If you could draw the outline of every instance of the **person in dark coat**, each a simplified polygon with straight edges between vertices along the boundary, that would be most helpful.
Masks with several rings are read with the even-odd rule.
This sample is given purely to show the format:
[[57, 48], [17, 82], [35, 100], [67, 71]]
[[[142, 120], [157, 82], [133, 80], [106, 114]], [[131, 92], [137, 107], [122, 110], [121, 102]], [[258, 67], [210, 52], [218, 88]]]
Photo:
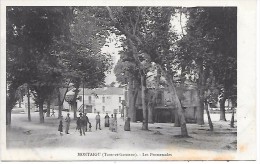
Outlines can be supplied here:
[[60, 135], [62, 135], [63, 129], [63, 117], [62, 115], [59, 123], [58, 130], [60, 133]]
[[105, 127], [109, 127], [109, 120], [110, 116], [109, 118], [108, 113], [106, 113], [105, 120]]
[[77, 119], [77, 128], [80, 132], [80, 136], [82, 136], [82, 132], [85, 136], [85, 126], [83, 126], [85, 122], [84, 121], [82, 115], [82, 113], [78, 114], [81, 116]]
[[80, 117], [77, 117], [76, 126], [76, 130], [80, 130]]

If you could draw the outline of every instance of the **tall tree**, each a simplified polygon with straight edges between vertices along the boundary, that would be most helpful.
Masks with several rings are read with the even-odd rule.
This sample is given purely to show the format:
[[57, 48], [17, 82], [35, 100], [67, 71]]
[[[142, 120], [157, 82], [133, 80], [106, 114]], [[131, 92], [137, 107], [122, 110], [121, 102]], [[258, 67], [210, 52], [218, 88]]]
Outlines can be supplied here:
[[[155, 7], [153, 8], [147, 9], [147, 14], [149, 14], [147, 24], [143, 25], [149, 30], [148, 34], [143, 35], [145, 43], [144, 50], [147, 54], [149, 54], [153, 62], [155, 62], [159, 67], [168, 84], [171, 95], [172, 102], [174, 102], [174, 108], [176, 112], [177, 117], [180, 122], [181, 130], [181, 135], [185, 137], [189, 135], [188, 134], [183, 110], [178, 96], [176, 92], [176, 81], [174, 81], [174, 77], [177, 71], [177, 67], [175, 65], [175, 59], [176, 55], [174, 49], [174, 44], [176, 41], [177, 37], [175, 32], [171, 30], [171, 23], [172, 17], [174, 13], [174, 8], [162, 7]], [[179, 123], [176, 120], [175, 123]]]
[[229, 7], [225, 8], [221, 7], [217, 7], [215, 8], [191, 8], [187, 10], [189, 19], [187, 23], [186, 30], [187, 33], [179, 43], [182, 48], [182, 54], [186, 54], [183, 60], [190, 64], [190, 70], [196, 68], [197, 80], [198, 87], [200, 98], [201, 109], [198, 115], [198, 124], [202, 124], [204, 106], [206, 87], [207, 83], [206, 82], [209, 77], [209, 72], [213, 72], [215, 80], [217, 84], [219, 89], [223, 92], [220, 101], [220, 119], [225, 121], [225, 106], [224, 104], [228, 96], [232, 92], [236, 94], [236, 88], [231, 86], [236, 86], [236, 42], [236, 8]]
[[[38, 102], [40, 106], [40, 122], [43, 122], [42, 104], [45, 98], [46, 90], [53, 90], [51, 82], [57, 83], [57, 80], [61, 80], [60, 69], [58, 58], [54, 55], [52, 47], [54, 41], [62, 39], [64, 40], [68, 39], [68, 31], [71, 11], [70, 7], [8, 7], [7, 12], [7, 26], [8, 30], [7, 37], [7, 54], [11, 57], [7, 59], [7, 73], [12, 77], [17, 76], [17, 81], [20, 81], [18, 86], [25, 83], [32, 84], [31, 86], [37, 93]], [[15, 64], [20, 68], [20, 72], [15, 69], [8, 69]], [[9, 83], [19, 83], [12, 79], [7, 81]], [[17, 74], [18, 72], [25, 76], [22, 77]]]
[[140, 84], [140, 77], [138, 71], [138, 69], [134, 61], [134, 59], [130, 59], [132, 55], [126, 55], [126, 53], [130, 53], [132, 52], [128, 52], [127, 49], [124, 49], [120, 54], [120, 59], [117, 63], [114, 70], [116, 77], [117, 81], [124, 85], [128, 85], [128, 93], [127, 98], [128, 96], [128, 102], [126, 102], [127, 108], [127, 115], [124, 116], [129, 117], [131, 118], [131, 121], [136, 122], [136, 102]]
[[[154, 29], [156, 28], [160, 31], [167, 31], [170, 19], [169, 19], [172, 13], [168, 8], [163, 8], [161, 11], [161, 7], [155, 8], [157, 7], [106, 7], [107, 11], [101, 7], [97, 10], [102, 11], [94, 17], [99, 18], [97, 21], [113, 28], [112, 29], [116, 34], [125, 35], [129, 42], [128, 43], [129, 48], [133, 51], [133, 56], [139, 68], [142, 68], [142, 62], [155, 58], [153, 53], [156, 48], [159, 49], [159, 47], [154, 48], [154, 44], [146, 44], [151, 42], [156, 43], [154, 35]], [[166, 78], [169, 83], [171, 87], [171, 91], [173, 96], [173, 102], [176, 102], [176, 108], [181, 119], [182, 127], [182, 136], [188, 136], [187, 131], [186, 124], [182, 109], [174, 86], [173, 79], [166, 72], [167, 69], [164, 66], [163, 62], [157, 62], [161, 60], [159, 60], [155, 62], [161, 65], [162, 71], [164, 75], [167, 75]], [[142, 93], [142, 97], [146, 97], [145, 86], [145, 70], [141, 69], [139, 73], [141, 78], [141, 86], [143, 86]], [[146, 106], [145, 99], [142, 104], [143, 104], [144, 117], [143, 126], [145, 130], [146, 126], [148, 129], [148, 114]], [[161, 18], [167, 18], [162, 20], [168, 23], [160, 22]], [[162, 38], [159, 34], [155, 36]], [[143, 58], [142, 56], [150, 57], [148, 58]], [[164, 13], [160, 12], [162, 11], [167, 11]], [[149, 51], [150, 48], [154, 51]], [[163, 27], [159, 24], [162, 23]], [[152, 19], [156, 17], [158, 19]], [[167, 52], [163, 54], [168, 54]], [[155, 20], [157, 20], [155, 24]], [[146, 47], [146, 49], [143, 48]], [[158, 55], [158, 53], [155, 54]], [[156, 58], [157, 59], [161, 58]]]
[[119, 52], [120, 58], [115, 67], [114, 72], [116, 76], [117, 81], [124, 85], [128, 85], [128, 94], [127, 96], [128, 98], [126, 103], [127, 107], [126, 113], [127, 113], [126, 117], [130, 117], [132, 122], [136, 122], [136, 114], [137, 106], [136, 108], [137, 97], [140, 90], [141, 78], [140, 79], [139, 69], [133, 56], [131, 49], [128, 48], [127, 41], [126, 39], [121, 39], [122, 44], [121, 45], [123, 49]]
[[[105, 72], [110, 66], [110, 57], [99, 53], [100, 49], [100, 45], [104, 44], [106, 35], [106, 31], [95, 31], [94, 26], [90, 26], [92, 22], [82, 20], [85, 16], [75, 7], [9, 7], [7, 14], [8, 33], [7, 48], [7, 68], [8, 80], [10, 93], [24, 83], [29, 83], [31, 87], [36, 93], [35, 95], [40, 106], [40, 122], [43, 122], [43, 113], [42, 109], [43, 103], [53, 91], [58, 88], [67, 87], [62, 81], [71, 81], [76, 84], [83, 81], [91, 87], [103, 82], [105, 76]], [[11, 110], [13, 102], [9, 103], [8, 111]], [[7, 100], [14, 101], [14, 97]], [[87, 26], [83, 26], [84, 21]], [[8, 94], [9, 97], [14, 94]]]
[[104, 18], [110, 20], [110, 26], [112, 26], [117, 29], [120, 33], [125, 35], [126, 36], [128, 48], [131, 49], [133, 57], [139, 69], [139, 73], [141, 78], [141, 85], [143, 116], [143, 124], [142, 129], [144, 130], [148, 130], [148, 112], [147, 105], [145, 100], [146, 94], [146, 67], [147, 63], [145, 58], [142, 57], [146, 54], [139, 53], [139, 43], [135, 42], [137, 38], [135, 34], [139, 29], [138, 24], [141, 13], [139, 9], [140, 8], [130, 7], [117, 7], [109, 8], [111, 7], [106, 7], [107, 11], [106, 13], [108, 14], [106, 18]]
[[68, 69], [68, 74], [67, 78], [71, 80], [74, 88], [74, 94], [73, 98], [69, 100], [69, 102], [74, 112], [74, 119], [76, 119], [77, 104], [76, 100], [79, 92], [79, 88], [82, 83], [84, 83], [85, 88], [94, 88], [104, 84], [105, 76], [105, 72], [111, 69], [111, 63], [112, 63], [110, 54], [102, 54], [101, 49], [106, 42], [106, 38], [109, 36], [109, 32], [104, 28], [97, 25], [91, 16], [90, 11], [91, 7], [75, 7], [73, 11], [74, 18], [72, 23], [70, 27], [71, 36], [71, 40], [69, 44], [65, 45], [60, 48], [68, 50], [60, 56]]

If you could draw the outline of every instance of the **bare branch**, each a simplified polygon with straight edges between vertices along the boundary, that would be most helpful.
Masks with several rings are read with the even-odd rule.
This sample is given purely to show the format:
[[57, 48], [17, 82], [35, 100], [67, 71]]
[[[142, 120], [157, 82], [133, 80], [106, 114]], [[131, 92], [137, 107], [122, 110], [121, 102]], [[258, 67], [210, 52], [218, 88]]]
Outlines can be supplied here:
[[117, 21], [114, 17], [111, 9], [109, 6], [106, 6], [107, 9], [109, 13], [109, 15], [111, 19], [114, 23], [117, 23]]
[[[141, 13], [140, 9], [139, 12], [137, 19], [133, 28], [134, 29], [134, 33], [133, 34], [135, 35], [138, 22], [139, 22], [139, 18]], [[139, 8], [138, 7], [138, 9], [139, 9]]]
[[129, 31], [122, 27], [120, 25], [113, 15], [112, 10], [111, 11], [110, 7], [106, 6], [108, 7], [106, 7], [109, 13], [109, 15], [115, 27], [119, 30], [123, 32], [126, 36], [127, 37], [136, 42], [137, 42], [138, 45], [141, 45], [142, 43], [141, 39], [135, 35], [131, 34]]

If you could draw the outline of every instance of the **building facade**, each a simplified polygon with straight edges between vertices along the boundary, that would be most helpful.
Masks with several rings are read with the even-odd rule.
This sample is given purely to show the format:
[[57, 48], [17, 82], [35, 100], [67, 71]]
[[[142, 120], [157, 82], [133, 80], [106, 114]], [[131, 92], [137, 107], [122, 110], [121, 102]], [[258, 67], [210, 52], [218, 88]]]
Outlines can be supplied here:
[[[105, 88], [88, 89], [84, 88], [84, 95], [83, 92], [83, 88], [79, 88], [80, 92], [78, 93], [77, 100], [78, 111], [83, 112], [83, 100], [84, 102], [84, 112], [89, 113], [98, 113], [96, 112], [105, 113], [119, 113], [123, 112], [122, 100], [124, 100], [124, 90], [123, 88], [113, 87], [103, 87]], [[64, 102], [64, 108], [70, 109], [68, 102]], [[75, 94], [74, 93], [71, 89], [67, 94], [67, 96], [71, 96]]]
[[[200, 108], [199, 97], [198, 92], [196, 86], [188, 85], [186, 86], [177, 86], [176, 89], [177, 94], [183, 109], [185, 118], [187, 123], [196, 123], [197, 119], [197, 115]], [[177, 114], [177, 109], [172, 105], [176, 103], [171, 101], [171, 93], [166, 89], [168, 88], [160, 88], [158, 92], [158, 95], [156, 101], [156, 105], [155, 107], [154, 105], [152, 117], [153, 116], [149, 122], [159, 122], [163, 123], [168, 122], [175, 122], [175, 114]], [[135, 114], [134, 116], [132, 115], [129, 117], [134, 117], [137, 119], [133, 119], [137, 121], [142, 121], [143, 119], [142, 103], [141, 96], [141, 92], [139, 91], [136, 103], [136, 112], [129, 112]], [[231, 108], [232, 104], [228, 98], [225, 102], [225, 105], [226, 113], [231, 112]], [[219, 113], [219, 102], [215, 103], [216, 108], [212, 108], [209, 104], [209, 109], [210, 113]], [[150, 96], [155, 94], [155, 90], [151, 88], [148, 88], [147, 97], [151, 97]]]
[[[172, 102], [171, 97], [171, 93], [166, 89], [168, 88], [160, 88], [158, 92], [158, 95], [156, 101], [156, 106], [154, 106], [153, 111], [153, 118], [148, 122], [174, 122], [175, 120], [175, 114], [177, 109], [175, 109], [173, 105], [176, 102]], [[181, 102], [181, 104], [184, 110], [184, 113], [186, 121], [192, 123], [192, 122], [196, 122], [196, 118], [197, 112], [200, 106], [199, 105], [199, 100], [198, 93], [196, 89], [191, 87], [176, 87], [176, 91], [179, 98]], [[143, 116], [142, 113], [142, 106], [141, 95], [139, 91], [136, 104], [137, 108], [135, 114], [136, 112], [136, 116], [131, 116], [136, 118], [137, 121], [142, 121]], [[150, 95], [155, 94], [155, 90], [153, 89], [148, 89], [148, 98], [149, 96]]]

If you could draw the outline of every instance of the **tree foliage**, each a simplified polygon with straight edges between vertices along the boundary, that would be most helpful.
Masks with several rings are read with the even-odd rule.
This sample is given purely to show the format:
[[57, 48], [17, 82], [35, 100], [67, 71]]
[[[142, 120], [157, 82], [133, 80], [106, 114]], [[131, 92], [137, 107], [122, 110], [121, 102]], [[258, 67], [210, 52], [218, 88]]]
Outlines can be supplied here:
[[[110, 67], [110, 57], [100, 53], [100, 48], [105, 42], [106, 35], [94, 28], [93, 23], [87, 22], [83, 12], [77, 11], [76, 7], [7, 7], [7, 81], [8, 85], [7, 92], [7, 96], [13, 96], [13, 93], [21, 84], [28, 83], [32, 89], [36, 92], [37, 103], [40, 103], [41, 109], [44, 100], [58, 88], [67, 87], [70, 82], [79, 83], [83, 78], [88, 87], [95, 87], [99, 84], [104, 82], [105, 73]], [[10, 97], [7, 101], [9, 111], [12, 109], [15, 99]], [[41, 121], [43, 123], [43, 116], [40, 109]]]
[[[216, 101], [216, 94], [223, 93], [221, 104], [223, 104], [228, 97], [236, 97], [237, 73], [237, 32], [236, 28], [237, 28], [236, 8], [228, 7], [219, 7], [207, 8], [201, 7], [199, 8], [188, 8], [187, 10], [188, 19], [186, 29], [187, 34], [178, 42], [178, 59], [184, 63], [185, 70], [190, 77], [198, 84], [201, 100], [204, 101], [209, 99]], [[209, 81], [214, 81], [214, 83], [209, 83]], [[210, 94], [207, 93], [211, 90]], [[224, 115], [223, 118], [225, 120]]]

